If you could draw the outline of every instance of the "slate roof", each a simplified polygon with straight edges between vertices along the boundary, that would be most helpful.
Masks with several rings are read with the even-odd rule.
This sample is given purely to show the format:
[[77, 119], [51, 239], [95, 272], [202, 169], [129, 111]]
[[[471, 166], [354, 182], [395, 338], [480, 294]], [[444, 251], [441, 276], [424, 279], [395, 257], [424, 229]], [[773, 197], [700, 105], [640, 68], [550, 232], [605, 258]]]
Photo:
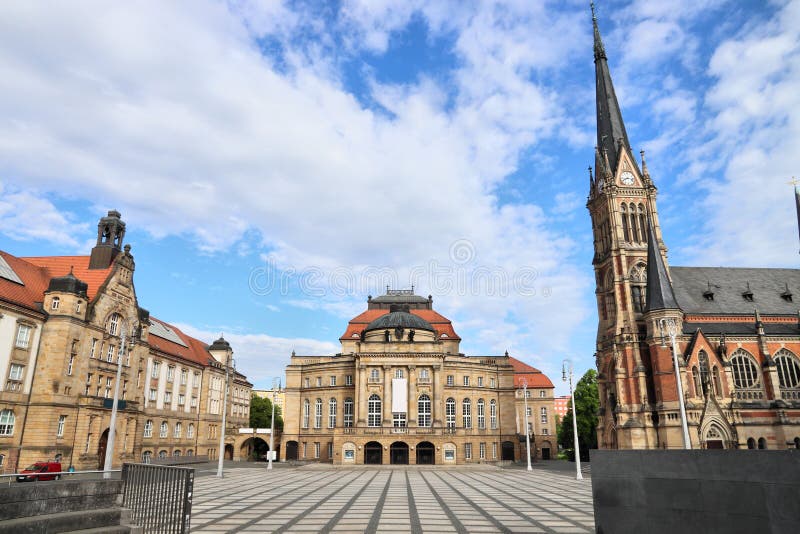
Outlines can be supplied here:
[[[707, 335], [715, 335], [723, 333], [727, 335], [756, 335], [756, 330], [755, 321], [751, 322], [733, 322], [683, 323], [683, 334], [692, 334], [699, 328]], [[764, 322], [763, 324], [765, 335], [795, 336], [800, 335], [800, 328], [797, 323], [792, 324], [782, 323], [774, 323]]]
[[370, 302], [377, 303], [425, 303], [429, 302], [428, 298], [413, 294], [391, 294], [387, 295], [382, 295], [377, 297], [373, 297]]
[[432, 325], [417, 315], [408, 312], [396, 311], [381, 316], [371, 322], [366, 326], [365, 331], [392, 329], [399, 327], [403, 328], [425, 330], [433, 332], [434, 330]]
[[[459, 340], [461, 339], [455, 331], [450, 320], [433, 310], [423, 309], [411, 309], [410, 313], [421, 318], [432, 325], [437, 334], [444, 339]], [[353, 339], [360, 336], [360, 332], [366, 328], [368, 324], [380, 317], [390, 313], [388, 309], [368, 309], [354, 318], [349, 322], [346, 330], [340, 338], [340, 340]]]
[[[800, 269], [755, 268], [703, 267], [675, 267], [670, 268], [675, 298], [683, 312], [689, 314], [708, 314], [753, 315], [756, 308], [763, 315], [797, 315], [800, 310]], [[743, 295], [749, 288], [752, 295], [752, 302], [745, 299]], [[788, 290], [792, 295], [791, 302], [780, 296]], [[709, 291], [709, 284], [714, 300], [707, 299], [703, 294]], [[765, 323], [765, 328], [769, 329], [769, 323]], [[648, 272], [648, 293], [650, 288]]]
[[648, 311], [656, 310], [679, 309], [666, 268], [664, 260], [659, 248], [657, 239], [652, 224], [652, 220], [648, 218], [647, 281], [645, 309]]

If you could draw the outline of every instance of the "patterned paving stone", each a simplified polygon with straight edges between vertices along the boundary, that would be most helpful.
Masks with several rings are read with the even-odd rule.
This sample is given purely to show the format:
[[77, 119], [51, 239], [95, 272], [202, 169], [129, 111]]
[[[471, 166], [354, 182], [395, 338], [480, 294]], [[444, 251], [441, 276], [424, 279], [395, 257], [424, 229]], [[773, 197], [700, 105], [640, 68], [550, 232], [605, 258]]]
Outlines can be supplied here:
[[364, 467], [338, 468], [327, 466], [311, 466], [268, 470], [249, 466], [227, 468], [224, 479], [203, 475], [196, 477], [191, 525], [193, 533], [230, 532], [364, 532], [368, 533], [513, 532], [594, 532], [590, 475], [586, 473], [584, 481], [575, 481], [573, 472], [543, 467], [530, 471], [481, 466], [478, 470], [471, 468], [430, 468]]

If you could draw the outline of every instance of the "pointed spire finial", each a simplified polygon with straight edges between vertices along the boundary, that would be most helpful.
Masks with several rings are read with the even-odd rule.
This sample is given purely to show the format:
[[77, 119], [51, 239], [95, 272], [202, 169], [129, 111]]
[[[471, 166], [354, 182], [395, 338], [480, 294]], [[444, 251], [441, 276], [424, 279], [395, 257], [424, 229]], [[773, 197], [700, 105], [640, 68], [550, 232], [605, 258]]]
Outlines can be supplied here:
[[676, 300], [664, 260], [659, 249], [659, 244], [655, 232], [653, 220], [648, 211], [647, 222], [648, 244], [647, 253], [647, 279], [645, 311], [672, 309], [681, 309]]
[[797, 185], [800, 185], [800, 181], [793, 176], [791, 181], [789, 183], [794, 186], [795, 193], [796, 207], [798, 226], [798, 230], [800, 233], [800, 190]]
[[601, 59], [606, 59], [606, 55], [603, 43], [600, 34], [596, 16], [594, 2], [591, 2], [590, 5], [592, 14], [592, 18], [594, 34], [594, 54], [595, 60]]

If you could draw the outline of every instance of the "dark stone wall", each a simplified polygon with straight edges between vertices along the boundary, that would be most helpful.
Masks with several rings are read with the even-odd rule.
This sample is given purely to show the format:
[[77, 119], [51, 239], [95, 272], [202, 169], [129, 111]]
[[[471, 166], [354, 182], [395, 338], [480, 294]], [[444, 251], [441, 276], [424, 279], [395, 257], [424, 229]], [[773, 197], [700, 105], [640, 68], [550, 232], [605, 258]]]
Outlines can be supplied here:
[[800, 451], [728, 450], [639, 450], [625, 451], [591, 450], [591, 475], [596, 531], [602, 534], [638, 532], [659, 533], [795, 533], [800, 532]]
[[121, 507], [122, 502], [123, 480], [77, 480], [75, 481], [56, 481], [25, 483], [14, 483], [0, 487], [0, 521], [46, 514]]

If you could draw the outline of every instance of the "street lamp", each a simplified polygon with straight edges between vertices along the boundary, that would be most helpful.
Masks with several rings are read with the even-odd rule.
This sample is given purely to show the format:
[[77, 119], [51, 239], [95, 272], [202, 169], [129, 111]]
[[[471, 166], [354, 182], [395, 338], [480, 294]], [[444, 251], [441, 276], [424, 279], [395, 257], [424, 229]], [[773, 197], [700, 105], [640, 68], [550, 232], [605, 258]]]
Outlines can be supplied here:
[[108, 480], [111, 476], [116, 425], [117, 409], [121, 377], [122, 365], [122, 359], [126, 349], [126, 321], [120, 320], [120, 345], [118, 355], [116, 378], [111, 416], [109, 430], [109, 434], [106, 446], [103, 478]]
[[527, 381], [524, 377], [522, 380], [525, 414], [525, 431], [526, 439], [527, 461], [527, 470], [530, 471], [532, 470], [530, 449], [530, 428], [528, 419], [527, 388]]
[[562, 381], [569, 381], [569, 387], [572, 406], [573, 418], [573, 427], [575, 454], [576, 470], [576, 480], [583, 480], [580, 463], [580, 452], [577, 425], [577, 415], [575, 403], [575, 397], [573, 389], [573, 363], [569, 360], [565, 359], [562, 363]]
[[689, 433], [685, 408], [682, 382], [679, 369], [678, 354], [676, 342], [677, 330], [677, 321], [673, 318], [662, 318], [660, 321], [661, 328], [667, 332], [671, 340], [674, 367], [682, 426], [684, 449], [692, 449]]
[[223, 467], [226, 426], [226, 421], [230, 376], [230, 370], [232, 357], [229, 350], [226, 358], [225, 373], [225, 389], [223, 402], [222, 429], [220, 438], [217, 475], [218, 478], [223, 478]]
[[268, 465], [267, 469], [270, 470], [272, 469], [272, 460], [274, 448], [274, 438], [275, 416], [276, 388], [280, 388], [280, 378], [273, 378], [272, 397], [272, 412], [270, 434], [269, 453]]

